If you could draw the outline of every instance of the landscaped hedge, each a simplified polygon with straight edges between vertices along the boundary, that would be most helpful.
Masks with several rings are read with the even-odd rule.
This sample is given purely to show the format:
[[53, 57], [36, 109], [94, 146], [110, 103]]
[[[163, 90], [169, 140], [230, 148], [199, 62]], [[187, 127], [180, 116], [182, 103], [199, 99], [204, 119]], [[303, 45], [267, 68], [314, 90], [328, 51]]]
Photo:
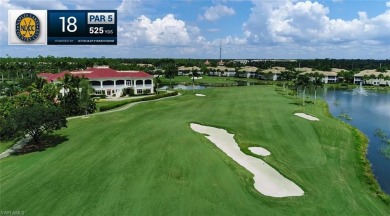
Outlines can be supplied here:
[[135, 102], [145, 101], [154, 100], [166, 97], [174, 96], [178, 95], [178, 92], [174, 91], [175, 92], [172, 92], [164, 94], [159, 94], [148, 97], [139, 98], [130, 100], [116, 101], [111, 102], [100, 107], [99, 111], [101, 112], [118, 108], [127, 104]]

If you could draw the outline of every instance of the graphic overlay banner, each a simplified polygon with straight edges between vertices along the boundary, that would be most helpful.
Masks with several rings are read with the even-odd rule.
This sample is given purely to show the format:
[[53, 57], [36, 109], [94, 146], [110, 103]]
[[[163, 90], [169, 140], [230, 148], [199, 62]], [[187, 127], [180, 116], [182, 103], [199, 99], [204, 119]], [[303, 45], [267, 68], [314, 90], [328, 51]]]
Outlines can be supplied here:
[[8, 24], [9, 28], [8, 35], [8, 41], [9, 45], [95, 45], [117, 45], [117, 10], [8, 10]]
[[8, 45], [46, 45], [47, 27], [46, 29], [47, 14], [47, 10], [8, 10]]
[[50, 45], [117, 45], [117, 14], [116, 10], [48, 10], [48, 33], [47, 44]]

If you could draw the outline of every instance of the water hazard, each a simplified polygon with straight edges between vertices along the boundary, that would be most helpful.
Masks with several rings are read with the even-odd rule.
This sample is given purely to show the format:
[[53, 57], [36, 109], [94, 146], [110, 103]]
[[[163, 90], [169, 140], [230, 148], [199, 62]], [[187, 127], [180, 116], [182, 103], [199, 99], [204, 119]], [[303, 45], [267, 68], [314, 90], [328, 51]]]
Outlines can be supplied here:
[[[381, 187], [386, 193], [390, 194], [390, 159], [385, 158], [380, 151], [383, 144], [379, 137], [375, 136], [375, 131], [378, 129], [382, 129], [389, 133], [390, 133], [390, 94], [370, 91], [366, 91], [358, 86], [358, 89], [346, 91], [325, 89], [323, 92], [323, 96], [329, 105], [330, 111], [334, 117], [338, 117], [342, 120], [358, 128], [369, 138], [370, 142], [368, 148], [368, 152], [367, 156], [372, 166], [373, 171]], [[340, 115], [346, 115], [350, 118], [340, 118]], [[358, 94], [356, 91], [361, 91], [365, 94]]]

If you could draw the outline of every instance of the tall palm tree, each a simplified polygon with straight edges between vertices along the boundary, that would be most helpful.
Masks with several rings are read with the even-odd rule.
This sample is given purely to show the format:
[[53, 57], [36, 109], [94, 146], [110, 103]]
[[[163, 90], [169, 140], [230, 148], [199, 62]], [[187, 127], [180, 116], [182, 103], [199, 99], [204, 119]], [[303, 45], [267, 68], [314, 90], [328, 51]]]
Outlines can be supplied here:
[[379, 85], [382, 79], [383, 81], [384, 79], [384, 74], [382, 73], [380, 73], [377, 78], [379, 79]]
[[[384, 75], [384, 79], [385, 81], [389, 81], [390, 80], [390, 76], [389, 75], [386, 75], [385, 77]], [[389, 87], [390, 86], [390, 82], [388, 82]]]
[[197, 69], [192, 69], [191, 72], [192, 70], [191, 74], [192, 72], [192, 79], [193, 91], [194, 93], [195, 80], [194, 82], [195, 76], [198, 77], [198, 74]]
[[175, 64], [171, 63], [170, 63], [166, 65], [165, 64], [164, 71], [165, 77], [169, 79], [170, 83], [170, 88], [172, 88], [172, 84], [171, 81], [175, 76], [176, 75], [177, 75], [178, 68]]
[[367, 80], [369, 80], [369, 76], [367, 75], [365, 75], [361, 78], [363, 79], [363, 83], [366, 84]]
[[52, 83], [48, 83], [44, 85], [41, 91], [40, 91], [43, 96], [44, 97], [49, 101], [53, 103], [55, 102], [55, 98], [57, 97], [59, 93], [59, 89], [58, 86]]
[[72, 87], [72, 76], [69, 74], [65, 74], [63, 78], [61, 79], [60, 80], [59, 87], [63, 89], [63, 101], [60, 101], [64, 103], [65, 106], [66, 96], [68, 92], [69, 92]]
[[310, 78], [307, 74], [303, 74], [298, 76], [296, 85], [299, 86], [301, 86], [303, 90], [302, 99], [303, 97], [303, 105], [305, 105], [305, 96], [306, 88], [310, 86], [311, 85]]
[[314, 87], [314, 103], [316, 102], [317, 94], [317, 88], [319, 88], [323, 87], [323, 83], [322, 80], [324, 77], [324, 75], [322, 74], [317, 73], [319, 72], [315, 72], [313, 75], [312, 84]]
[[288, 83], [289, 77], [289, 72], [287, 71], [282, 71], [279, 77], [280, 80], [283, 81], [283, 91], [285, 91], [285, 87], [287, 81]]

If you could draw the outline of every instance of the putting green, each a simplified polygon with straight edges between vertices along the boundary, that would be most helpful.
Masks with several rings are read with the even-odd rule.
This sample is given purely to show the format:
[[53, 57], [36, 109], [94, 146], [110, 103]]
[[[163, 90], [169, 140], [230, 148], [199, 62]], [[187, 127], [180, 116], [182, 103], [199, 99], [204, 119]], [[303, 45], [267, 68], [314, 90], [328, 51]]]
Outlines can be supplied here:
[[[310, 104], [304, 107], [295, 105], [295, 100], [277, 94], [272, 86], [256, 86], [206, 89], [198, 92], [208, 97], [197, 97], [191, 92], [184, 92], [182, 96], [164, 100], [139, 104], [127, 110], [83, 119], [70, 119], [68, 127], [58, 133], [69, 139], [59, 145], [41, 152], [6, 158], [0, 161], [0, 211], [14, 210], [24, 211], [28, 215], [213, 215], [389, 215], [390, 207], [373, 195], [366, 182], [358, 156], [356, 135], [346, 126], [325, 114], [323, 106]], [[301, 187], [306, 192], [303, 197], [275, 198], [263, 196], [255, 190], [251, 174], [228, 157], [203, 136], [191, 130], [190, 122], [224, 128], [234, 135], [244, 152], [254, 155], [247, 148], [251, 146], [261, 146], [273, 153], [262, 159]], [[322, 120], [313, 122], [294, 116], [296, 112], [310, 113]]]

